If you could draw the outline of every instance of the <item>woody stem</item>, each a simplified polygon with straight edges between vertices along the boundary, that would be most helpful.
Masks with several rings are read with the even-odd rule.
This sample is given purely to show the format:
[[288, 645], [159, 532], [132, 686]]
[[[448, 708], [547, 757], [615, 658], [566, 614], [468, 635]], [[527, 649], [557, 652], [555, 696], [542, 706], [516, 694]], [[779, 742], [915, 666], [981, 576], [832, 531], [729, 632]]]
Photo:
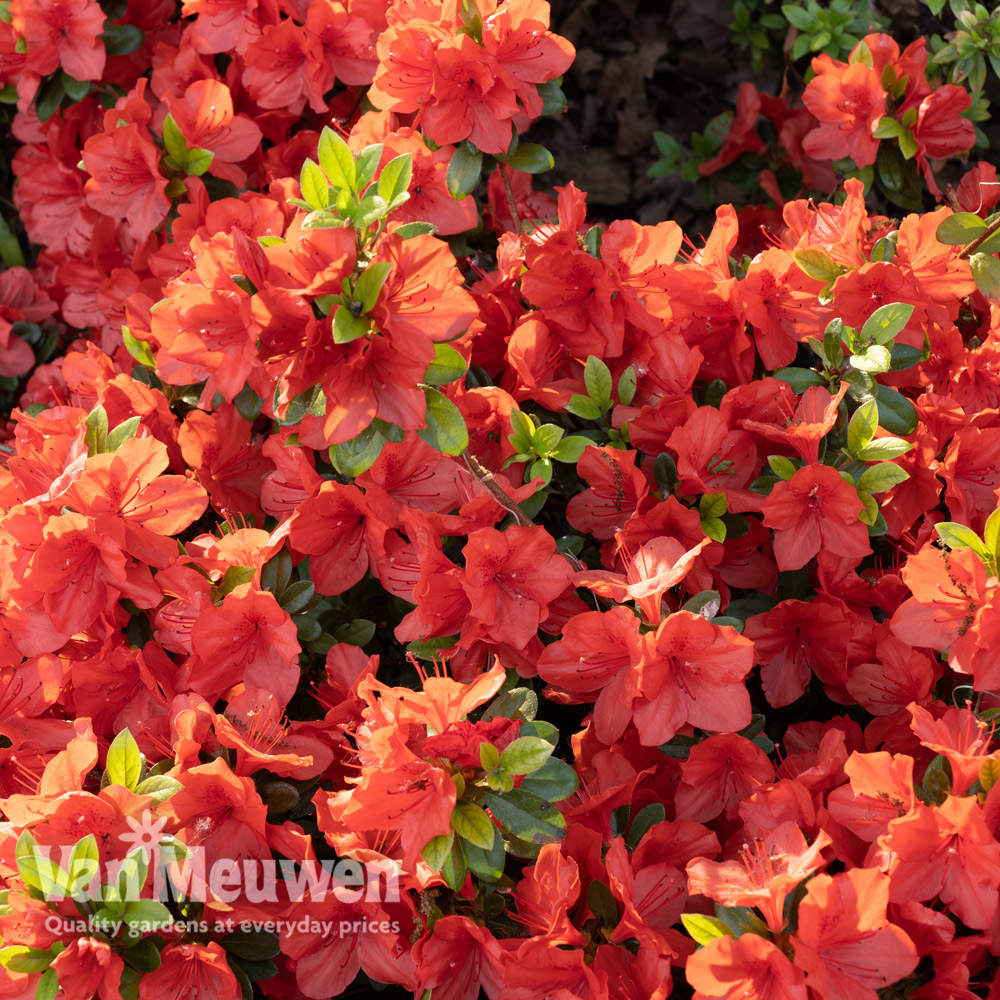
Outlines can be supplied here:
[[498, 161], [498, 168], [506, 194], [508, 205], [516, 231], [520, 231], [521, 227], [521, 221], [514, 194], [507, 169], [506, 164]]
[[519, 507], [502, 489], [496, 481], [492, 473], [487, 469], [469, 451], [464, 451], [461, 456], [466, 466], [469, 470], [499, 505], [513, 515], [520, 526], [529, 526], [533, 523], [523, 512]]
[[986, 240], [1000, 229], [1000, 219], [997, 219], [978, 237], [966, 246], [963, 251], [959, 254], [959, 259], [968, 259]]
[[[492, 473], [481, 464], [476, 457], [466, 450], [461, 455], [462, 460], [469, 470], [499, 505], [513, 516], [519, 526], [533, 526], [534, 522], [528, 518], [513, 499], [506, 494], [496, 481]], [[585, 565], [572, 553], [558, 549], [556, 550], [579, 571], [586, 569]]]

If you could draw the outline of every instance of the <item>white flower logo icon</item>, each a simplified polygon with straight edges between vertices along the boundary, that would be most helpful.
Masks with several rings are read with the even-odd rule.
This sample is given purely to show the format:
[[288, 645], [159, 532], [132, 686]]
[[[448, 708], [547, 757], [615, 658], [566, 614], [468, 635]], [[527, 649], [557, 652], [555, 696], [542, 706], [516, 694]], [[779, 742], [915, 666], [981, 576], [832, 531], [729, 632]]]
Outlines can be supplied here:
[[149, 808], [143, 810], [139, 821], [131, 817], [126, 817], [126, 821], [131, 829], [131, 833], [125, 833], [118, 835], [121, 841], [131, 846], [130, 852], [141, 847], [144, 851], [143, 858], [148, 861], [150, 852], [155, 852], [160, 842], [163, 829], [167, 822], [167, 817], [160, 817], [154, 821]]

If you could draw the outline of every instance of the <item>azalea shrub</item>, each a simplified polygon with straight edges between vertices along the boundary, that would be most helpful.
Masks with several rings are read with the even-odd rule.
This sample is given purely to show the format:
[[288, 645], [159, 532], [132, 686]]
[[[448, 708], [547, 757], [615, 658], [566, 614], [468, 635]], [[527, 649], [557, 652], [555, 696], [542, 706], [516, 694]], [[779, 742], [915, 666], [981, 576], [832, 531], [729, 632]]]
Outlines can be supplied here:
[[[741, 86], [739, 110], [703, 175], [764, 149], [757, 118], [768, 119], [799, 180], [759, 175], [769, 202], [751, 216], [723, 204], [703, 238], [672, 223], [588, 222], [586, 195], [570, 182], [551, 195], [536, 181], [553, 157], [526, 137], [534, 120], [565, 110], [561, 81], [575, 55], [542, 1], [196, 0], [129, 5], [91, 0], [11, 0], [0, 5], [0, 75], [16, 184], [0, 240], [0, 387], [14, 402], [0, 445], [0, 996], [13, 999], [324, 998], [374, 993], [428, 1000], [874, 999], [1000, 996], [1000, 782], [998, 630], [1000, 626], [1000, 220], [995, 169], [975, 164], [943, 205], [934, 164], [974, 145], [963, 82], [928, 78], [925, 46], [875, 32], [815, 59], [798, 108]], [[913, 168], [912, 211], [893, 215], [864, 171], [893, 157]]]

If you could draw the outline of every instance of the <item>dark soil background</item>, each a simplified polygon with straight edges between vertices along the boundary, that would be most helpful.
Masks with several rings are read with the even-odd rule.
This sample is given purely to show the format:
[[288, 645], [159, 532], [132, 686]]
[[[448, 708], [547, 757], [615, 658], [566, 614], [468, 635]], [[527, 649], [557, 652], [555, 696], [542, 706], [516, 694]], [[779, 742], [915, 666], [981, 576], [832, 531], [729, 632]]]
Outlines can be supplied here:
[[[589, 219], [599, 223], [627, 217], [648, 225], [672, 218], [693, 238], [711, 228], [716, 203], [747, 204], [747, 193], [716, 178], [712, 191], [681, 179], [680, 171], [666, 178], [648, 178], [647, 171], [660, 157], [653, 140], [654, 129], [670, 134], [688, 151], [691, 132], [701, 132], [713, 117], [734, 107], [738, 83], [751, 79], [760, 90], [779, 95], [786, 74], [790, 100], [801, 92], [802, 81], [795, 67], [781, 66], [781, 52], [772, 53], [771, 63], [762, 74], [753, 74], [748, 54], [731, 42], [732, 0], [551, 0], [551, 30], [570, 39], [578, 54], [562, 85], [569, 101], [566, 114], [535, 123], [528, 138], [547, 146], [555, 157], [555, 169], [536, 184], [561, 185], [571, 180], [588, 193]], [[891, 32], [902, 47], [920, 35], [942, 30], [942, 25], [919, 0], [879, 0], [872, 9], [892, 20]], [[942, 183], [960, 178], [963, 169], [958, 163], [938, 177]], [[775, 0], [769, 10], [778, 14], [781, 5]], [[808, 60], [800, 60], [798, 70], [803, 70]]]

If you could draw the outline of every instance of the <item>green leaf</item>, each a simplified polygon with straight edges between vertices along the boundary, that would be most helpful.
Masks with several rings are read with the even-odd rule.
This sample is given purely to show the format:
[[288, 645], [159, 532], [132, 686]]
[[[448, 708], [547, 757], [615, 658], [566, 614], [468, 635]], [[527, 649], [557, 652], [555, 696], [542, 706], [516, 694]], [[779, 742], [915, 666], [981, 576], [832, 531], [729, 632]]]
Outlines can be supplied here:
[[995, 302], [1000, 301], [1000, 260], [993, 256], [982, 253], [974, 253], [970, 258], [971, 272], [977, 288], [987, 299]]
[[773, 377], [790, 385], [794, 393], [800, 395], [813, 386], [825, 385], [826, 381], [817, 372], [807, 369], [792, 367], [784, 367], [773, 372]]
[[[327, 126], [322, 130], [318, 146], [319, 165], [333, 187], [339, 190], [354, 190], [356, 177], [355, 159], [345, 140], [332, 129]], [[303, 187], [303, 196], [308, 202], [309, 200]], [[326, 199], [323, 204], [315, 207], [326, 207]], [[324, 180], [324, 192], [327, 185]]]
[[861, 330], [862, 338], [880, 345], [887, 345], [905, 328], [911, 317], [914, 310], [914, 305], [906, 303], [892, 303], [883, 306], [876, 310], [866, 321]]
[[712, 590], [704, 590], [695, 595], [682, 605], [680, 610], [700, 615], [707, 619], [714, 618], [721, 609], [721, 597], [718, 591]]
[[538, 845], [557, 842], [563, 839], [566, 827], [565, 819], [554, 804], [522, 788], [507, 792], [502, 796], [489, 792], [484, 794], [483, 801], [500, 823], [516, 837], [531, 844]]
[[88, 457], [107, 452], [108, 420], [106, 410], [102, 405], [98, 404], [88, 415], [85, 421], [85, 432], [84, 441], [87, 448]]
[[877, 374], [889, 371], [891, 366], [891, 357], [887, 348], [877, 344], [873, 344], [862, 352], [851, 355], [848, 361], [853, 368], [869, 374]]
[[887, 437], [877, 439], [856, 452], [854, 457], [862, 461], [886, 461], [904, 454], [914, 447], [911, 443], [895, 437]]
[[796, 465], [786, 457], [778, 455], [772, 455], [767, 458], [770, 467], [778, 477], [787, 481], [794, 475], [797, 470]]
[[888, 263], [892, 261], [895, 255], [896, 249], [896, 242], [892, 233], [890, 237], [884, 237], [876, 241], [872, 248], [871, 257], [871, 262], [884, 262]]
[[423, 377], [423, 383], [434, 386], [449, 384], [463, 378], [466, 373], [468, 367], [463, 357], [456, 349], [445, 343], [435, 343], [435, 359], [428, 367]]
[[635, 367], [631, 365], [624, 370], [619, 379], [618, 386], [618, 394], [620, 402], [626, 406], [630, 405], [634, 397], [637, 386], [637, 379]]
[[859, 491], [858, 496], [864, 507], [864, 511], [859, 514], [859, 519], [866, 525], [871, 526], [875, 524], [880, 513], [878, 503], [871, 494], [863, 491]]
[[329, 203], [329, 185], [323, 171], [313, 160], [307, 158], [303, 164], [300, 175], [300, 187], [303, 199], [314, 210], [325, 210]]
[[685, 913], [680, 916], [685, 929], [694, 941], [700, 945], [706, 945], [712, 940], [723, 936], [736, 937], [730, 927], [720, 919], [700, 914], [691, 914]]
[[381, 262], [368, 265], [360, 275], [355, 286], [354, 299], [361, 303], [361, 313], [367, 313], [375, 306], [380, 292], [392, 268], [392, 264], [388, 262]]
[[403, 240], [407, 240], [420, 235], [432, 235], [437, 232], [437, 226], [428, 222], [410, 222], [398, 226], [391, 231]]
[[491, 846], [488, 850], [484, 850], [465, 838], [460, 839], [459, 843], [466, 866], [476, 876], [489, 882], [497, 882], [502, 878], [505, 865], [505, 845], [502, 837], [496, 834], [496, 830], [492, 823], [490, 828], [494, 829], [495, 835]]
[[896, 119], [888, 115], [883, 115], [876, 127], [872, 132], [872, 137], [878, 139], [887, 139], [901, 137], [906, 131], [903, 125]]
[[331, 463], [341, 474], [352, 478], [360, 475], [371, 467], [380, 455], [383, 448], [387, 442], [387, 438], [381, 434], [373, 422], [354, 439], [331, 447], [329, 453]]
[[721, 518], [701, 516], [701, 526], [702, 530], [706, 536], [714, 541], [721, 543], [725, 542], [727, 535], [727, 526]]
[[373, 192], [366, 195], [359, 205], [353, 221], [356, 228], [364, 229], [383, 217], [388, 212], [388, 204], [379, 196]]
[[882, 462], [865, 470], [857, 482], [858, 489], [871, 494], [884, 492], [890, 489], [909, 478], [909, 474], [892, 462]]
[[426, 405], [426, 428], [417, 430], [418, 436], [428, 444], [444, 454], [458, 455], [467, 448], [469, 440], [467, 427], [461, 413], [452, 401], [435, 389], [425, 388]]
[[136, 794], [152, 796], [155, 802], [162, 802], [168, 799], [183, 787], [182, 783], [176, 779], [165, 775], [152, 775], [139, 783], [135, 789]]
[[841, 319], [834, 319], [825, 327], [823, 342], [823, 352], [827, 365], [832, 368], [839, 368], [843, 360], [843, 346], [844, 328]]
[[985, 792], [989, 792], [1000, 780], [1000, 760], [992, 757], [988, 757], [983, 760], [980, 766], [979, 775], [979, 780]]
[[440, 835], [435, 837], [426, 844], [421, 853], [424, 861], [433, 871], [440, 871], [450, 854], [455, 837], [453, 832], [446, 835]]
[[167, 906], [151, 899], [140, 899], [128, 903], [125, 909], [124, 920], [129, 925], [141, 923], [151, 925], [145, 929], [151, 931], [163, 926], [172, 925], [174, 918]]
[[592, 400], [589, 396], [585, 396], [577, 394], [573, 394], [569, 402], [564, 407], [565, 410], [586, 420], [599, 420], [603, 414], [604, 411], [600, 405]]
[[983, 538], [987, 552], [995, 559], [1000, 549], [1000, 508], [991, 513], [987, 519], [984, 528], [984, 534]]
[[179, 166], [183, 166], [187, 161], [188, 147], [184, 136], [172, 115], [168, 113], [164, 119], [163, 128], [163, 139], [166, 152], [176, 161]]
[[142, 775], [142, 756], [138, 746], [128, 729], [123, 729], [112, 742], [108, 750], [106, 765], [106, 772], [110, 784], [120, 785], [134, 791]]
[[212, 151], [206, 149], [196, 148], [189, 151], [186, 163], [184, 168], [186, 173], [191, 176], [201, 176], [208, 171], [214, 161], [215, 155]]
[[908, 369], [925, 360], [923, 352], [914, 346], [906, 344], [894, 344], [891, 349], [890, 356], [890, 371], [899, 371]]
[[672, 492], [678, 481], [678, 473], [674, 459], [668, 453], [660, 453], [654, 461], [654, 480], [658, 491], [664, 498]]
[[520, 786], [521, 790], [531, 793], [547, 801], [554, 802], [560, 801], [574, 794], [579, 786], [579, 778], [572, 766], [556, 757], [549, 757], [541, 767], [524, 778]]
[[54, 1000], [59, 991], [59, 983], [57, 970], [53, 968], [48, 968], [41, 976], [35, 987], [34, 1000]]
[[104, 30], [99, 37], [103, 43], [108, 55], [124, 55], [137, 51], [145, 44], [145, 33], [135, 25], [105, 24]]
[[857, 409], [851, 418], [847, 431], [847, 450], [850, 455], [855, 456], [872, 441], [879, 425], [879, 411], [875, 400], [870, 400]]
[[481, 173], [483, 156], [482, 151], [473, 146], [468, 140], [464, 140], [457, 148], [450, 161], [447, 172], [447, 187], [450, 195], [456, 199], [464, 198], [475, 189], [479, 182]]
[[957, 212], [945, 219], [939, 226], [936, 232], [936, 237], [939, 243], [955, 246], [964, 245], [971, 242], [980, 236], [988, 228], [986, 222], [976, 214], [964, 212]]
[[554, 156], [544, 147], [535, 143], [521, 143], [513, 154], [505, 161], [511, 168], [531, 174], [537, 174], [550, 170], [554, 165]]
[[106, 452], [114, 452], [127, 440], [134, 438], [136, 434], [141, 420], [141, 416], [134, 416], [129, 418], [112, 430], [107, 436], [106, 447]]
[[457, 891], [462, 888], [468, 875], [468, 868], [461, 847], [459, 837], [454, 837], [450, 849], [440, 869], [441, 874], [447, 886], [452, 890]]
[[542, 116], [549, 116], [562, 113], [567, 108], [567, 99], [561, 88], [562, 77], [537, 85], [537, 92], [543, 103], [541, 112]]
[[794, 5], [787, 4], [782, 6], [782, 13], [787, 21], [792, 25], [801, 31], [809, 31], [813, 26], [813, 20], [809, 13], [801, 7]]
[[371, 331], [371, 323], [369, 319], [353, 315], [347, 306], [338, 306], [333, 319], [332, 330], [334, 342], [338, 344], [348, 343], [365, 336]]
[[532, 436], [531, 445], [535, 454], [541, 457], [549, 457], [558, 445], [564, 434], [564, 429], [553, 424], [544, 424], [535, 430]]
[[483, 741], [480, 745], [480, 762], [483, 769], [489, 771], [496, 767], [499, 762], [499, 752], [493, 744]]
[[373, 177], [383, 154], [384, 150], [383, 144], [377, 143], [365, 147], [358, 155], [355, 161], [355, 172], [353, 181], [351, 186], [353, 190], [360, 192], [365, 190]]
[[660, 803], [653, 803], [646, 806], [637, 814], [632, 822], [625, 840], [626, 846], [629, 852], [634, 852], [640, 841], [653, 826], [665, 821], [666, 815], [664, 806]]
[[147, 342], [139, 340], [133, 336], [127, 326], [123, 326], [122, 329], [123, 340], [126, 348], [134, 359], [141, 365], [151, 369], [155, 369], [155, 361], [152, 349]]
[[461, 837], [485, 851], [489, 851], [493, 846], [496, 833], [496, 827], [482, 808], [471, 802], [457, 802], [452, 812], [451, 821], [452, 830]]
[[960, 549], [970, 548], [986, 561], [989, 561], [992, 556], [984, 541], [969, 527], [956, 522], [940, 522], [934, 526], [937, 533], [944, 543], [951, 549]]
[[388, 204], [394, 203], [399, 196], [406, 195], [412, 175], [412, 154], [406, 153], [395, 157], [387, 163], [380, 173], [378, 184], [378, 195]]
[[0, 215], [0, 258], [7, 267], [24, 266], [25, 262], [24, 254], [17, 240], [6, 221]]
[[585, 385], [590, 399], [601, 407], [602, 412], [610, 407], [611, 401], [612, 378], [607, 365], [600, 359], [595, 356], [589, 356], [585, 364], [584, 375]]
[[350, 622], [343, 623], [334, 627], [332, 632], [337, 641], [343, 643], [355, 646], [362, 647], [372, 640], [376, 627], [374, 622], [364, 619], [355, 619]]
[[540, 738], [528, 736], [516, 739], [504, 749], [500, 757], [499, 767], [507, 773], [513, 776], [525, 775], [537, 771], [552, 754], [553, 746], [550, 742]]
[[521, 687], [517, 687], [501, 693], [485, 710], [482, 717], [483, 722], [497, 717], [530, 721], [534, 719], [538, 710], [538, 696], [532, 689]]
[[828, 284], [845, 272], [844, 266], [836, 263], [822, 250], [817, 248], [810, 248], [805, 250], [793, 251], [792, 256], [799, 268], [810, 277]]
[[48, 969], [55, 956], [50, 951], [28, 947], [23, 945], [14, 945], [0, 949], [0, 965], [13, 972], [30, 974], [42, 972]]
[[703, 495], [699, 501], [699, 512], [704, 517], [718, 518], [725, 514], [727, 509], [727, 498], [725, 494], [721, 493], [711, 493]]
[[903, 436], [908, 436], [916, 430], [918, 422], [918, 414], [912, 403], [897, 391], [887, 386], [878, 385], [875, 390], [875, 397], [878, 407], [878, 423], [892, 434]]
[[550, 455], [554, 460], [566, 463], [577, 463], [587, 447], [593, 445], [593, 441], [588, 438], [578, 435], [574, 435], [562, 439]]

